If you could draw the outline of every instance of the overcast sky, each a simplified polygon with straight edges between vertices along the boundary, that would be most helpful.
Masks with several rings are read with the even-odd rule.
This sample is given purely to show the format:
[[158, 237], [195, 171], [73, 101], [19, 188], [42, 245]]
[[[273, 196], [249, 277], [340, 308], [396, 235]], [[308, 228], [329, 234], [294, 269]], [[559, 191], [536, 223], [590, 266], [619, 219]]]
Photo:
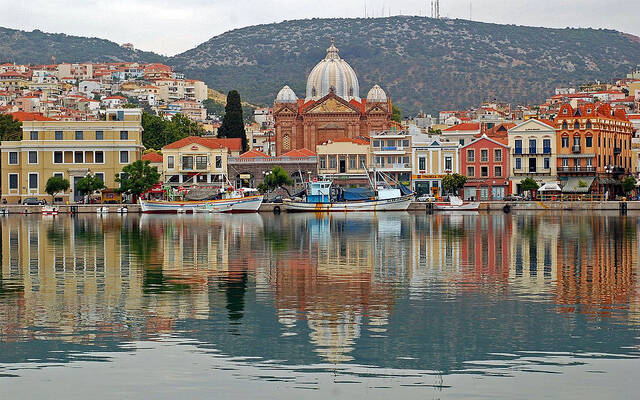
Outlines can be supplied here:
[[[154, 51], [166, 55], [173, 55], [187, 50], [227, 30], [258, 24], [313, 17], [364, 17], [365, 2], [369, 16], [394, 15], [430, 15], [430, 0], [339, 0], [331, 2], [319, 0], [119, 0], [96, 1], [76, 0], [0, 0], [0, 26], [25, 30], [39, 29], [48, 32], [105, 38], [119, 43], [130, 42], [137, 48]], [[640, 36], [640, 0], [473, 0], [470, 14], [470, 0], [440, 0], [440, 14], [444, 17], [470, 19], [478, 21], [534, 26], [611, 28]]]

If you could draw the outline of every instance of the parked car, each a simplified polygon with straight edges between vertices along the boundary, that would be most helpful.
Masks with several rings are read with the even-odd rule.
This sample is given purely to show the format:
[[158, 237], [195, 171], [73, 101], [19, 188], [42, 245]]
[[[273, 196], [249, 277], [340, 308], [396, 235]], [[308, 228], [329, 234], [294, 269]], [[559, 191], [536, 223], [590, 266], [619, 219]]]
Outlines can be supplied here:
[[23, 205], [36, 205], [34, 206], [42, 205], [46, 205], [48, 201], [44, 200], [40, 200], [34, 197], [29, 197], [31, 198], [25, 198], [23, 202]]
[[415, 199], [419, 202], [433, 202], [435, 201], [435, 197], [433, 195], [429, 194], [424, 194]]
[[504, 201], [520, 201], [524, 200], [524, 197], [522, 195], [512, 194], [510, 195], [508, 195], [503, 198]]
[[265, 198], [264, 201], [266, 203], [283, 203], [282, 196], [280, 195], [276, 195], [268, 198]]

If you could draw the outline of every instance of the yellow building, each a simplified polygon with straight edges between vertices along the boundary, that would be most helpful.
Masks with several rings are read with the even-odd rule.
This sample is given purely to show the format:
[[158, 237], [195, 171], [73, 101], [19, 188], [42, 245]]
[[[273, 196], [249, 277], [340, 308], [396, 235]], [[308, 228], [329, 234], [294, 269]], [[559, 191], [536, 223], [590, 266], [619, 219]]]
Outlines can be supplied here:
[[369, 180], [366, 168], [369, 168], [371, 164], [371, 154], [369, 142], [363, 139], [341, 138], [337, 138], [315, 146], [318, 159], [318, 175], [333, 180], [334, 184], [339, 186], [368, 185]]
[[239, 157], [242, 147], [241, 138], [226, 138], [222, 139], [194, 136], [189, 136], [168, 145], [162, 148], [164, 177], [163, 182], [176, 186], [184, 184], [203, 183], [212, 183], [223, 186], [227, 181], [227, 162], [229, 156]]
[[442, 178], [448, 174], [459, 173], [460, 166], [459, 151], [460, 146], [458, 142], [449, 141], [441, 136], [421, 135], [417, 135], [413, 137], [412, 154], [412, 181], [413, 189], [419, 196], [425, 194], [431, 194], [437, 197], [442, 194]]
[[143, 147], [142, 142], [141, 109], [112, 109], [106, 111], [106, 121], [23, 121], [23, 137], [21, 141], [3, 141], [0, 145], [0, 164], [2, 171], [1, 195], [9, 203], [16, 203], [30, 197], [51, 200], [45, 189], [47, 180], [55, 175], [68, 179], [71, 187], [69, 192], [57, 195], [57, 201], [77, 200], [81, 197], [74, 188], [78, 180], [90, 173], [102, 179], [106, 186], [110, 188], [116, 187], [115, 176], [120, 173], [123, 167], [141, 158]]

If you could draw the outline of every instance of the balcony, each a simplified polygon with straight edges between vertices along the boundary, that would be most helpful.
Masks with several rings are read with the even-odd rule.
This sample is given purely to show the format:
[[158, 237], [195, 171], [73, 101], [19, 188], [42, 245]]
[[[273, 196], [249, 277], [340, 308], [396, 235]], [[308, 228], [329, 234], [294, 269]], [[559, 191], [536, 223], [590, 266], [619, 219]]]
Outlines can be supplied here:
[[573, 145], [572, 148], [572, 152], [575, 153], [581, 153], [581, 145]]
[[596, 169], [595, 167], [591, 166], [562, 166], [557, 168], [557, 172], [560, 173], [595, 173]]
[[390, 164], [388, 163], [384, 164], [376, 163], [378, 164], [374, 164], [374, 167], [379, 170], [384, 170], [388, 171], [395, 170], [410, 170], [411, 168], [411, 164], [409, 163], [400, 163]]
[[514, 148], [514, 154], [519, 155], [523, 154], [522, 153], [522, 148]]

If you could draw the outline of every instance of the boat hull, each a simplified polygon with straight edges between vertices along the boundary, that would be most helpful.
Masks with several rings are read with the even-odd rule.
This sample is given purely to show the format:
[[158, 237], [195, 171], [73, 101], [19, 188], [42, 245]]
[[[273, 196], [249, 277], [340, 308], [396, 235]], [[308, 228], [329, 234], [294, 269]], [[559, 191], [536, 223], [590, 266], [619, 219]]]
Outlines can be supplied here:
[[380, 200], [356, 201], [329, 203], [313, 203], [301, 201], [287, 200], [283, 200], [283, 206], [286, 211], [291, 212], [371, 212], [394, 211], [406, 211], [411, 203], [413, 196], [404, 196], [399, 198]]
[[257, 212], [263, 201], [263, 196], [253, 196], [238, 198], [214, 200], [196, 201], [167, 201], [145, 200], [139, 199], [142, 213], [194, 213], [196, 208], [204, 208], [208, 207], [221, 208], [226, 208], [225, 212]]
[[473, 203], [468, 203], [460, 205], [453, 205], [446, 203], [435, 203], [435, 209], [441, 211], [478, 211], [480, 204], [479, 202], [471, 202]]

